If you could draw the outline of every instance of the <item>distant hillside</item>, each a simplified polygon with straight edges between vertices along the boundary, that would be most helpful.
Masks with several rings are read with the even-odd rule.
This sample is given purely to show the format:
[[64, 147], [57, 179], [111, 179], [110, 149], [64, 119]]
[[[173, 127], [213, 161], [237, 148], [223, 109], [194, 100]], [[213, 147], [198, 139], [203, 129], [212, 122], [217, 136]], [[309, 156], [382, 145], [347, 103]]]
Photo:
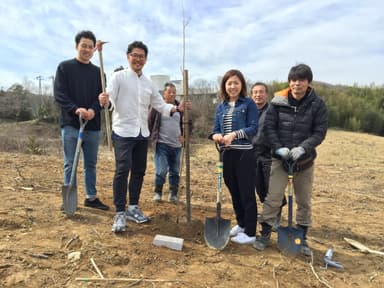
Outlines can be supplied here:
[[[358, 131], [384, 136], [384, 87], [371, 85], [363, 87], [353, 86], [334, 85], [322, 82], [314, 81], [313, 85], [318, 95], [324, 99], [329, 110], [329, 126], [332, 127], [350, 131]], [[52, 122], [57, 122], [58, 116], [58, 110], [53, 98], [45, 95], [41, 96], [34, 94], [27, 90], [21, 85], [15, 84], [6, 91], [0, 91], [0, 121], [6, 119], [12, 121], [21, 121], [37, 119]], [[191, 113], [193, 123], [194, 135], [200, 135], [200, 137], [206, 137], [207, 131], [210, 131], [212, 125], [215, 108], [217, 104], [213, 102], [211, 97], [204, 97], [204, 93], [196, 97], [191, 97], [193, 104], [193, 109]], [[271, 94], [277, 91], [287, 87], [287, 82], [274, 82], [269, 83]], [[203, 87], [199, 87], [200, 91], [204, 91]]]
[[[314, 81], [312, 84], [317, 94], [324, 99], [329, 110], [329, 126], [332, 127], [350, 131], [357, 131], [369, 133], [382, 136], [384, 135], [384, 86], [368, 86], [364, 87], [354, 86], [334, 85], [322, 82]], [[273, 92], [281, 89], [287, 87], [288, 83], [272, 82], [271, 87]]]

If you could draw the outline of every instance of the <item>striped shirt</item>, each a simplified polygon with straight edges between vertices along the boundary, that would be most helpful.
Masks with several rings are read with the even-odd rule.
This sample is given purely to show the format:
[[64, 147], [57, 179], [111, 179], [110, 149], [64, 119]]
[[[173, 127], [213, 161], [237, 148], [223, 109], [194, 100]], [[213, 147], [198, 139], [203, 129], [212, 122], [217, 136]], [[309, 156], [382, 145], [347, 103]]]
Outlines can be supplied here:
[[[243, 130], [239, 130], [235, 131], [232, 130], [232, 124], [233, 114], [235, 106], [235, 102], [229, 102], [230, 108], [226, 114], [224, 116], [224, 135], [227, 135], [233, 132], [235, 132], [237, 136], [235, 137], [238, 139], [242, 139], [247, 137]], [[252, 144], [241, 145], [239, 144], [232, 144], [228, 146], [227, 145], [226, 149], [248, 150], [252, 149], [253, 148]]]

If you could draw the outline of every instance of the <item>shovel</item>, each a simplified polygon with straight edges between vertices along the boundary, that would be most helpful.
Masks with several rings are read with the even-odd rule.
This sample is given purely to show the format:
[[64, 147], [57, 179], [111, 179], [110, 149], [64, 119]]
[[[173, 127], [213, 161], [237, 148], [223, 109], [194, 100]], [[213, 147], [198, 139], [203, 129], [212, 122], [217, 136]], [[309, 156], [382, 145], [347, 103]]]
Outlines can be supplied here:
[[76, 212], [78, 202], [76, 180], [77, 169], [81, 147], [83, 139], [84, 133], [84, 129], [88, 121], [85, 121], [84, 122], [80, 114], [79, 119], [80, 125], [78, 137], [77, 144], [74, 157], [71, 173], [70, 183], [67, 185], [63, 185], [62, 189], [62, 193], [64, 212], [68, 215], [72, 215]]
[[218, 149], [219, 153], [219, 162], [217, 163], [218, 183], [217, 194], [216, 217], [206, 218], [205, 222], [204, 237], [207, 246], [213, 249], [221, 250], [225, 248], [228, 243], [231, 226], [231, 221], [226, 219], [221, 219], [221, 207], [222, 189], [223, 161], [222, 163], [223, 152]]
[[292, 161], [287, 161], [288, 167], [288, 227], [279, 227], [277, 233], [278, 231], [278, 247], [281, 252], [289, 255], [296, 256], [300, 251], [302, 246], [304, 234], [303, 230], [296, 228], [292, 227], [292, 221], [293, 199], [292, 201], [293, 195], [293, 170], [296, 162]]

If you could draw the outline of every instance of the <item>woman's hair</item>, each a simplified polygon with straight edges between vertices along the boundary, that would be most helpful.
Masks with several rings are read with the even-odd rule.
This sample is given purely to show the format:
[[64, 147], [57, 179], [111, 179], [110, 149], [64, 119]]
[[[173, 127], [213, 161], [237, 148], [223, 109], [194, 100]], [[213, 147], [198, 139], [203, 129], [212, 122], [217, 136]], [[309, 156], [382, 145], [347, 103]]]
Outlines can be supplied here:
[[240, 71], [235, 69], [231, 69], [225, 73], [222, 79], [220, 87], [220, 95], [223, 101], [224, 100], [229, 100], [229, 96], [226, 91], [225, 86], [225, 85], [229, 78], [233, 76], [237, 76], [239, 79], [242, 85], [241, 91], [240, 92], [239, 97], [246, 97], [247, 93], [247, 87], [245, 79], [243, 75]]

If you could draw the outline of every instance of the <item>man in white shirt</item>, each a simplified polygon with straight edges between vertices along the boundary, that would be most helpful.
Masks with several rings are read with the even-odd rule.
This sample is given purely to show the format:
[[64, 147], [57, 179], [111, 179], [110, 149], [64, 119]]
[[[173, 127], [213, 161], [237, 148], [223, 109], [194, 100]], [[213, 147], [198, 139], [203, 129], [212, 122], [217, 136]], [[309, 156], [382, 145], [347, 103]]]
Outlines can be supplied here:
[[[114, 204], [116, 208], [116, 214], [114, 218], [114, 223], [112, 227], [112, 232], [121, 232], [126, 230], [126, 219], [141, 223], [149, 221], [138, 206], [140, 194], [145, 173], [146, 167], [149, 132], [147, 118], [149, 105], [165, 116], [168, 116], [183, 108], [182, 102], [179, 106], [165, 103], [154, 84], [146, 77], [142, 74], [142, 69], [146, 63], [148, 52], [147, 46], [138, 40], [129, 44], [127, 51], [127, 57], [130, 68], [119, 71], [114, 73], [107, 88], [107, 93], [100, 93], [99, 98], [100, 106], [109, 107], [112, 111], [112, 138], [114, 147], [115, 161], [115, 173], [113, 183], [113, 188]], [[128, 208], [125, 212], [127, 191], [129, 189], [129, 203]], [[128, 186], [128, 175], [130, 172], [129, 187]]]

